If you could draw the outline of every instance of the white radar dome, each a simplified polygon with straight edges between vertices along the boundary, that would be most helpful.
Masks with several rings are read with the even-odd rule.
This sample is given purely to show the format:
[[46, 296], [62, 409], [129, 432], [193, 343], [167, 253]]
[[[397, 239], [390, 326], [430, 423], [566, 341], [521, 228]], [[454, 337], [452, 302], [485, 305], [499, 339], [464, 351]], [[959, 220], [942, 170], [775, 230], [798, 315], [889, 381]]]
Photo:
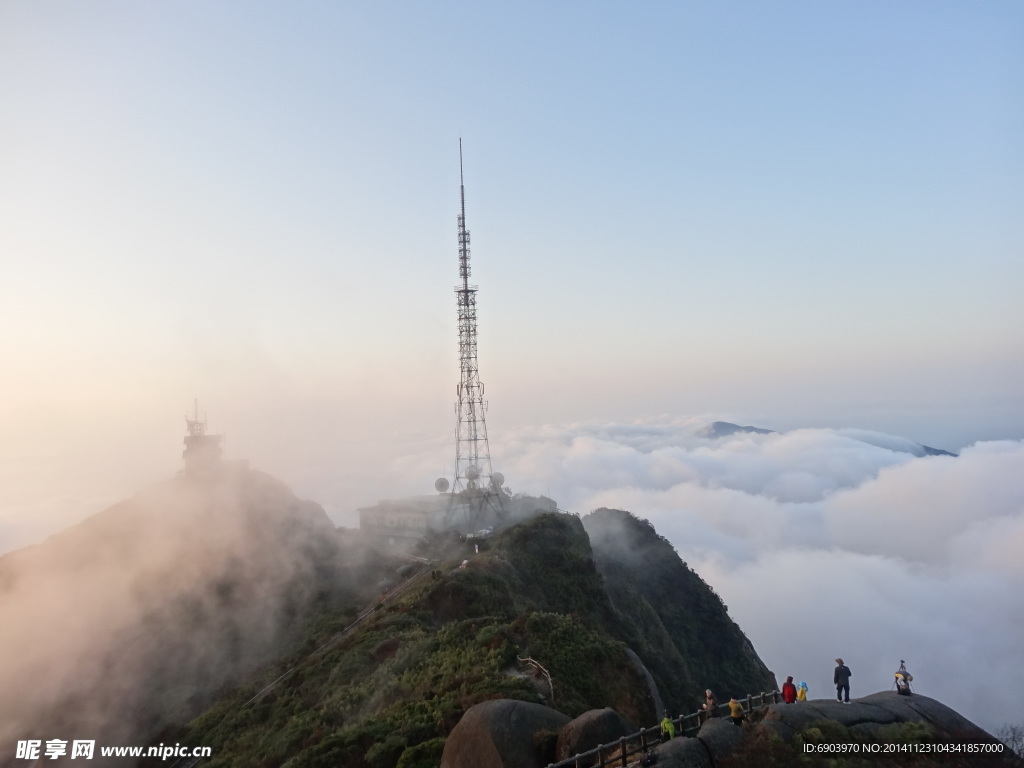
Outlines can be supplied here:
[[449, 482], [446, 478], [442, 477], [437, 479], [434, 484], [435, 489], [440, 493], [443, 493], [447, 491], [449, 487]]
[[505, 480], [504, 475], [499, 472], [494, 472], [491, 476], [491, 484], [496, 488], [500, 488], [504, 484]]
[[471, 465], [464, 470], [464, 475], [466, 479], [472, 481], [478, 479], [480, 475], [479, 469], [475, 466]]

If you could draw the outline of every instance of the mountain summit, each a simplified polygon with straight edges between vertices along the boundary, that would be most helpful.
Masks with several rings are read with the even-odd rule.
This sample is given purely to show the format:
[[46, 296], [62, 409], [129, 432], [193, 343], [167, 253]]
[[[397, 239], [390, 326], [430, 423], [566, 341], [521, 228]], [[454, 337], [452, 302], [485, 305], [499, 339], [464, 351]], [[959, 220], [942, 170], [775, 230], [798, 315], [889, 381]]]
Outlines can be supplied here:
[[601, 510], [583, 519], [567, 513], [541, 513], [481, 540], [442, 537], [420, 550], [433, 564], [405, 570], [405, 578], [354, 626], [312, 634], [305, 650], [263, 670], [183, 730], [164, 732], [161, 741], [212, 745], [215, 757], [209, 765], [349, 766], [353, 768], [436, 768], [447, 736], [472, 705], [498, 698], [545, 705], [571, 717], [596, 708], [613, 707], [629, 722], [646, 725], [659, 720], [662, 706], [678, 711], [694, 710], [709, 685], [737, 691], [773, 690], [776, 682], [709, 587], [682, 563], [669, 544], [646, 523], [623, 511]]

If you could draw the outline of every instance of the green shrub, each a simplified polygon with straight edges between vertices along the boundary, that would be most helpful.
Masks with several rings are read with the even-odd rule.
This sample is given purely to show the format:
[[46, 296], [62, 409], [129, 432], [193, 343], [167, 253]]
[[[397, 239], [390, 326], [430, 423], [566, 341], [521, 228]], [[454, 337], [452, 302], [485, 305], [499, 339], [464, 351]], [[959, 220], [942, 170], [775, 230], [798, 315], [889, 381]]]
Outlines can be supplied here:
[[803, 743], [815, 744], [836, 743], [850, 743], [858, 740], [852, 735], [850, 730], [835, 720], [824, 719], [816, 721], [802, 731], [799, 735], [799, 740]]
[[931, 743], [936, 742], [936, 735], [934, 729], [926, 722], [907, 722], [905, 723], [896, 723], [885, 726], [879, 730], [878, 743], [885, 743], [914, 744]]
[[396, 768], [437, 768], [440, 762], [446, 737], [437, 737], [405, 749], [397, 761]]
[[400, 755], [405, 751], [406, 741], [400, 734], [391, 733], [384, 740], [373, 744], [366, 752], [364, 759], [373, 768], [390, 768], [395, 765]]

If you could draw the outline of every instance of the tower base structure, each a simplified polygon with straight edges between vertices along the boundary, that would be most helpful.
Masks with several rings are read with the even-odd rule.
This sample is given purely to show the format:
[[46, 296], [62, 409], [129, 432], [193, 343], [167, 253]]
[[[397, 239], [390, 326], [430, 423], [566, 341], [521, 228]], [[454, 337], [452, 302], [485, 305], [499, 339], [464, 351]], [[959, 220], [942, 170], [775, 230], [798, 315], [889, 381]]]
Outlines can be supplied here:
[[539, 513], [553, 513], [558, 511], [556, 502], [548, 497], [513, 496], [500, 491], [492, 491], [487, 493], [460, 491], [380, 501], [376, 505], [359, 509], [360, 530], [374, 545], [398, 551], [409, 551], [421, 543], [428, 543], [439, 536], [452, 535], [469, 538], [484, 538], [503, 528]]

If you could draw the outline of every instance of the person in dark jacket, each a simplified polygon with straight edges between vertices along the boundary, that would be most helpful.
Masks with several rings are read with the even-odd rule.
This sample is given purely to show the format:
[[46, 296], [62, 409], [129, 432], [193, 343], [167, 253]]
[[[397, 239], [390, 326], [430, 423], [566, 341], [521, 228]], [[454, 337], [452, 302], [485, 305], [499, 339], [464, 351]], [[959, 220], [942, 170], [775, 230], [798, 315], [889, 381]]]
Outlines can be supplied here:
[[845, 703], [849, 704], [849, 679], [852, 675], [851, 671], [844, 663], [842, 658], [835, 659], [837, 665], [834, 672], [834, 683], [837, 688], [837, 699]]
[[786, 681], [782, 686], [781, 691], [783, 699], [785, 703], [795, 703], [797, 699], [797, 689], [793, 681], [793, 676], [788, 676]]

